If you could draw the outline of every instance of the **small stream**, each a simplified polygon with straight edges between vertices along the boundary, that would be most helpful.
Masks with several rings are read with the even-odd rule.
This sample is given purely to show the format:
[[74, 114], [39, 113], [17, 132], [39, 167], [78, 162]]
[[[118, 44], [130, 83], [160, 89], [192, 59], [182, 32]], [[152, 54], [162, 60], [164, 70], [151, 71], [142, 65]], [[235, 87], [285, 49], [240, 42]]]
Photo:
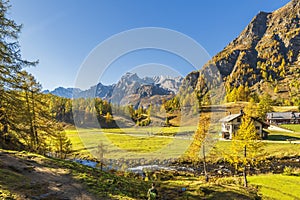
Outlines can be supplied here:
[[[150, 172], [160, 171], [164, 171], [183, 172], [187, 172], [194, 173], [195, 170], [191, 168], [185, 167], [171, 166], [167, 166], [154, 164], [152, 165], [140, 165], [133, 167], [126, 168], [125, 171], [126, 171], [142, 175], [146, 172], [152, 171]], [[80, 159], [74, 159], [73, 161], [80, 164], [94, 168], [96, 168], [100, 169], [99, 163], [95, 162], [95, 161]], [[104, 171], [115, 170], [120, 170], [120, 168], [118, 167], [114, 167], [111, 165], [104, 165], [103, 168]]]
[[[134, 173], [143, 176], [148, 172], [165, 171], [179, 172], [198, 173], [203, 174], [203, 167], [200, 162], [200, 164], [193, 166], [183, 165], [174, 166], [174, 162], [162, 161], [161, 163], [156, 160], [150, 163], [140, 162], [133, 162], [133, 160], [124, 160], [126, 159], [119, 160], [115, 160], [109, 159], [104, 165], [102, 169], [104, 171], [116, 170], [117, 171], [125, 171]], [[269, 158], [265, 161], [258, 164], [257, 168], [251, 168], [251, 174], [272, 173], [282, 173], [285, 167], [287, 166], [296, 168], [300, 168], [300, 156], [291, 156], [293, 157], [274, 158], [276, 157]], [[222, 176], [231, 175], [234, 171], [233, 167], [226, 163], [221, 163], [217, 164], [211, 163], [207, 163], [207, 167], [209, 174], [217, 176]], [[74, 159], [71, 161], [87, 166], [100, 169], [99, 163], [90, 160], [78, 159]]]
[[80, 159], [74, 159], [73, 161], [80, 164], [94, 168], [97, 168], [97, 164], [99, 163], [93, 161]]

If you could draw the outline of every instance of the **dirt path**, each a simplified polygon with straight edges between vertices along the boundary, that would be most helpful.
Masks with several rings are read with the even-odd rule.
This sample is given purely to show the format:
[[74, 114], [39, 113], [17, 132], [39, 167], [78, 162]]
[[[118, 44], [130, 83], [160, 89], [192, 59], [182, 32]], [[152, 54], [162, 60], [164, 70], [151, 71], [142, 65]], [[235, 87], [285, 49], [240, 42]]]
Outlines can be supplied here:
[[36, 156], [24, 158], [14, 154], [0, 151], [0, 161], [1, 173], [0, 175], [2, 180], [0, 189], [3, 188], [14, 194], [16, 199], [27, 199], [40, 200], [44, 199], [59, 200], [92, 200], [97, 198], [87, 192], [82, 185], [72, 178], [71, 172], [69, 169], [59, 168], [52, 163], [48, 163]]

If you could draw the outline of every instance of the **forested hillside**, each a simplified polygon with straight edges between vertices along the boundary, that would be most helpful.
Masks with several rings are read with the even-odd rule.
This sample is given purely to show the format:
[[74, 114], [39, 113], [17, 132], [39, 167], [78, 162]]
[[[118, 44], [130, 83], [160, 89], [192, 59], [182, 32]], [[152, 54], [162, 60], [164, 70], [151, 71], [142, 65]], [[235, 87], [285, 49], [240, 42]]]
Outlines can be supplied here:
[[[200, 72], [192, 72], [186, 77], [186, 81], [190, 81], [192, 86], [197, 86], [199, 91], [209, 88], [211, 89], [223, 84], [225, 89], [226, 95], [225, 101], [229, 102], [240, 101], [249, 101], [252, 97], [257, 103], [259, 100], [259, 96], [266, 93], [270, 94], [275, 105], [299, 105], [300, 85], [299, 86], [300, 72], [299, 68], [300, 62], [300, 1], [293, 0], [285, 6], [271, 13], [261, 12], [255, 17], [236, 39], [235, 39], [209, 61]], [[206, 81], [206, 85], [200, 83], [203, 77]]]

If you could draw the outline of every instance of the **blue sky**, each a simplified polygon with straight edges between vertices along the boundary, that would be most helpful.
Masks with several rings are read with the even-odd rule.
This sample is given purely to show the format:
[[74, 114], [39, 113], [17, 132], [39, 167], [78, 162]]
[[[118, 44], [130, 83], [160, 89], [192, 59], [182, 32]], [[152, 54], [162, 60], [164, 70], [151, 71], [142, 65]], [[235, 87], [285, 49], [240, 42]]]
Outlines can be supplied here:
[[[177, 31], [184, 34], [198, 42], [212, 56], [221, 50], [240, 33], [256, 14], [260, 11], [270, 12], [279, 8], [289, 2], [288, 0], [227, 0], [209, 0], [180, 1], [154, 0], [150, 1], [142, 0], [115, 0], [111, 1], [91, 0], [11, 0], [10, 17], [20, 24], [24, 25], [20, 38], [20, 42], [23, 58], [30, 60], [39, 60], [39, 66], [27, 70], [35, 75], [38, 81], [42, 84], [44, 89], [53, 89], [59, 86], [73, 87], [80, 67], [91, 51], [102, 42], [111, 36], [130, 29], [146, 27], [161, 27]], [[171, 53], [154, 50], [145, 50], [138, 52], [133, 52], [114, 62], [114, 68], [99, 80], [107, 84], [117, 81], [123, 73], [137, 66], [149, 67], [149, 63], [157, 63], [161, 65], [175, 67], [179, 75], [185, 75], [192, 69], [186, 61]], [[82, 87], [88, 87], [89, 83]]]

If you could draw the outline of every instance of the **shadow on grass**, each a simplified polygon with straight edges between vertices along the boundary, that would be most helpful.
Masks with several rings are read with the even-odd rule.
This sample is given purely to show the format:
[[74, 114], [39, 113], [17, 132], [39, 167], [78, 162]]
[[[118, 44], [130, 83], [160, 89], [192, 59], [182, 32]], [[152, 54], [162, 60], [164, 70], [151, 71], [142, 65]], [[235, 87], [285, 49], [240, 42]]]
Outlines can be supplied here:
[[222, 186], [218, 186], [214, 187], [202, 188], [202, 191], [206, 194], [204, 199], [208, 200], [229, 199], [241, 199], [245, 200], [256, 199], [258, 200], [262, 198], [258, 196], [257, 195], [257, 194], [253, 192], [246, 191], [242, 192], [239, 188], [239, 190]]
[[255, 199], [259, 200], [262, 198], [257, 195], [256, 191], [246, 190], [245, 189], [238, 186], [232, 187], [228, 187], [219, 185], [211, 186], [202, 186], [198, 189], [194, 188], [187, 188], [187, 191], [183, 192], [181, 191], [181, 187], [177, 186], [177, 187], [165, 185], [159, 189], [159, 193], [161, 193], [160, 198], [164, 200], [175, 200], [173, 199], [184, 200], [188, 199], [191, 200], [216, 200], [233, 199], [237, 199], [250, 200]]
[[89, 147], [85, 147], [74, 150], [72, 150], [72, 152], [73, 154], [80, 153], [83, 151], [88, 151], [95, 150], [99, 147], [97, 146], [93, 146]]
[[300, 140], [300, 137], [291, 136], [283, 135], [269, 135], [268, 138], [268, 140], [275, 141], [287, 141]]
[[294, 200], [299, 199], [299, 197], [285, 192], [281, 191], [276, 188], [265, 186], [263, 186], [263, 187], [275, 192], [280, 193], [285, 196], [287, 197], [285, 198], [287, 198], [296, 199]]

